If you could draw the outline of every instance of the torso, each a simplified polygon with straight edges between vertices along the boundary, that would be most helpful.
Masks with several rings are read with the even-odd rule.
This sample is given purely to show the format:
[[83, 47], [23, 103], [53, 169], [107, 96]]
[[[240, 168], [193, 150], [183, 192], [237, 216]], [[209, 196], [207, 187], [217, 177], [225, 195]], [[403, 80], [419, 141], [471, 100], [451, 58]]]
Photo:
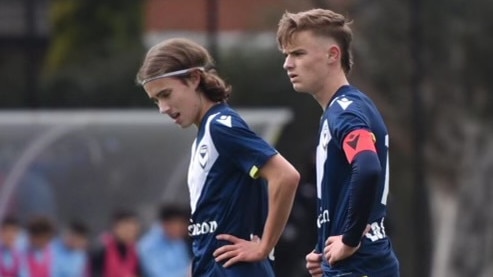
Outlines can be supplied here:
[[[317, 186], [317, 215], [318, 237], [317, 250], [322, 253], [326, 239], [330, 236], [341, 235], [344, 231], [350, 195], [349, 186], [352, 168], [346, 158], [341, 146], [346, 135], [357, 129], [368, 129], [376, 136], [376, 149], [383, 170], [378, 182], [378, 195], [369, 219], [369, 223], [372, 229], [363, 239], [361, 246], [356, 254], [339, 264], [343, 267], [360, 267], [364, 264], [368, 264], [368, 258], [374, 258], [378, 267], [380, 256], [385, 263], [392, 251], [383, 223], [386, 213], [386, 204], [388, 192], [388, 135], [386, 127], [376, 107], [368, 97], [358, 90], [351, 86], [343, 86], [335, 94], [325, 111], [321, 119], [319, 133], [319, 141], [316, 152]], [[324, 260], [324, 269], [330, 270], [328, 264]], [[362, 262], [366, 258], [366, 263]]]
[[267, 211], [267, 193], [265, 181], [250, 176], [256, 168], [260, 168], [269, 158], [277, 153], [271, 146], [251, 132], [246, 124], [237, 113], [224, 104], [220, 104], [211, 108], [204, 118], [192, 147], [188, 176], [192, 214], [191, 223], [189, 227], [189, 233], [193, 240], [193, 276], [267, 276], [264, 270], [272, 270], [266, 261], [233, 267], [227, 270], [215, 262], [212, 256], [213, 251], [226, 243], [215, 239], [216, 234], [230, 234], [247, 240], [253, 235], [261, 236]]

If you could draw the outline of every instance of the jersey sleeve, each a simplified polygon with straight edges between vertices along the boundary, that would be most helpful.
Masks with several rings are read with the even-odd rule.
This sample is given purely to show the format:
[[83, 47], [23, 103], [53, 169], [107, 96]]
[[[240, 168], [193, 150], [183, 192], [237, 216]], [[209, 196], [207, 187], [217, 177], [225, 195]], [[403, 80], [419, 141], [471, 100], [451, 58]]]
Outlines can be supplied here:
[[376, 153], [375, 143], [376, 141], [374, 134], [369, 131], [365, 129], [358, 129], [350, 132], [345, 138], [343, 144], [343, 149], [347, 159], [348, 163], [351, 164], [354, 160], [356, 156], [360, 153], [364, 151], [371, 151]]
[[273, 156], [278, 152], [265, 141], [254, 133], [240, 117], [235, 115], [217, 115], [211, 123], [211, 135], [215, 146], [220, 155], [226, 156], [244, 172], [254, 179], [258, 178], [259, 174], [259, 169]]
[[349, 184], [349, 202], [342, 240], [344, 244], [355, 247], [360, 243], [362, 235], [367, 223], [376, 195], [378, 178], [381, 171], [380, 163], [375, 148], [375, 138], [372, 132], [369, 118], [365, 114], [363, 107], [360, 107], [359, 99], [353, 99], [344, 97], [340, 100], [336, 99], [333, 109], [330, 110], [329, 117], [329, 126], [331, 126], [331, 135], [335, 140], [337, 145], [344, 153], [348, 162], [352, 166], [351, 176]]

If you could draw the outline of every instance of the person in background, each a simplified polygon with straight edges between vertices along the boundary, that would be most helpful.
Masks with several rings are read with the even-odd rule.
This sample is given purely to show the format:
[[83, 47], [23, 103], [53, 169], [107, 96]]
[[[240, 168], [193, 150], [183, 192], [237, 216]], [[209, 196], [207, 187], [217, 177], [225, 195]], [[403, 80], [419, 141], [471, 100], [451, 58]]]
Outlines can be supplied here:
[[120, 210], [114, 213], [112, 220], [111, 232], [102, 236], [102, 246], [91, 254], [91, 269], [92, 277], [143, 277], [136, 246], [140, 230], [140, 223], [135, 213], [131, 211]]
[[143, 272], [145, 277], [186, 277], [189, 271], [191, 259], [190, 246], [188, 242], [188, 226], [190, 214], [189, 210], [178, 205], [168, 204], [161, 207], [159, 211], [159, 222], [154, 225], [140, 240], [138, 246], [139, 254], [141, 258]]
[[15, 217], [10, 216], [3, 218], [0, 228], [0, 277], [20, 277], [20, 256], [19, 249], [17, 249], [17, 242], [21, 229], [19, 221]]
[[51, 244], [55, 231], [55, 224], [49, 217], [43, 216], [34, 216], [29, 221], [27, 225], [28, 241], [26, 248], [21, 251], [21, 277], [52, 277], [52, 266], [53, 256]]
[[87, 252], [89, 229], [83, 222], [71, 222], [62, 233], [60, 238], [56, 239], [53, 244], [53, 268], [52, 277], [89, 277]]

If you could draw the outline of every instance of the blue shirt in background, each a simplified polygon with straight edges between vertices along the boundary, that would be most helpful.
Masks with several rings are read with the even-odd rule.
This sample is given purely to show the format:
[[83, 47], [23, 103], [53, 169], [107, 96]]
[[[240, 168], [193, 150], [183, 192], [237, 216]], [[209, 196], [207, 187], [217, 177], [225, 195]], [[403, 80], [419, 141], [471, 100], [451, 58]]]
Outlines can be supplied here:
[[142, 268], [144, 273], [144, 277], [184, 277], [188, 276], [190, 265], [190, 258], [188, 246], [185, 240], [172, 240], [168, 238], [159, 224], [155, 224], [140, 240], [138, 244], [138, 251], [141, 261]]
[[88, 277], [88, 263], [87, 252], [80, 250], [76, 250], [68, 248], [61, 240], [55, 240], [52, 245], [52, 250], [53, 256], [51, 277]]

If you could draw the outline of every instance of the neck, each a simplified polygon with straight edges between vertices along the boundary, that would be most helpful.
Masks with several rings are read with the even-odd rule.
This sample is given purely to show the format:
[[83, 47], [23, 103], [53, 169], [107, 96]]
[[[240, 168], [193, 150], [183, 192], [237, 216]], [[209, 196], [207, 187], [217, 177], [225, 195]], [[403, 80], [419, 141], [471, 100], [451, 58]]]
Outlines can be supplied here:
[[340, 71], [340, 73], [330, 77], [326, 83], [322, 86], [320, 90], [315, 92], [313, 96], [322, 108], [324, 110], [325, 110], [331, 99], [340, 87], [346, 85], [350, 85], [343, 71]]
[[198, 119], [194, 124], [195, 124], [197, 128], [199, 128], [201, 123], [204, 118], [205, 114], [214, 106], [220, 102], [212, 102], [204, 99], [203, 102], [203, 104], [200, 111]]

